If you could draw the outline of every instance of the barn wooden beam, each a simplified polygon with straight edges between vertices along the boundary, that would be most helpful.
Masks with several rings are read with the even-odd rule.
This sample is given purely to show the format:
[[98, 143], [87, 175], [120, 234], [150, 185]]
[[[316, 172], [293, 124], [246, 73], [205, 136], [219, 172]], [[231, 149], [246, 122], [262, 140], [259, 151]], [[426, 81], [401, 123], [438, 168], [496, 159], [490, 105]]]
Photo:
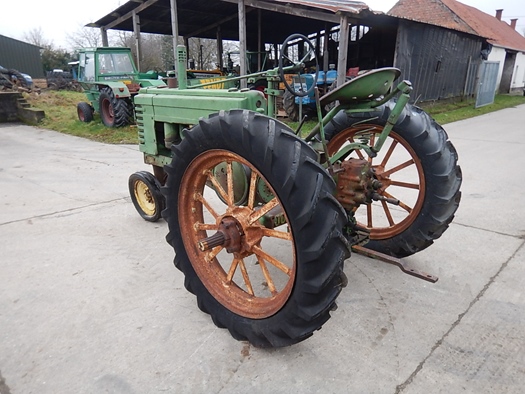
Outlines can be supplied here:
[[157, 3], [158, 0], [147, 0], [133, 10], [127, 13], [116, 19], [112, 22], [104, 26], [106, 30], [110, 29], [124, 21], [133, 17], [134, 12], [138, 13], [156, 3]]
[[[244, 0], [245, 7], [252, 7], [260, 9], [292, 15], [300, 17], [313, 19], [326, 21], [335, 23], [339, 23], [340, 19], [338, 15], [335, 14], [325, 13], [313, 10], [307, 10], [294, 8], [289, 6], [272, 3], [267, 2], [259, 0]], [[223, 1], [233, 3], [237, 3], [239, 0], [221, 0]]]

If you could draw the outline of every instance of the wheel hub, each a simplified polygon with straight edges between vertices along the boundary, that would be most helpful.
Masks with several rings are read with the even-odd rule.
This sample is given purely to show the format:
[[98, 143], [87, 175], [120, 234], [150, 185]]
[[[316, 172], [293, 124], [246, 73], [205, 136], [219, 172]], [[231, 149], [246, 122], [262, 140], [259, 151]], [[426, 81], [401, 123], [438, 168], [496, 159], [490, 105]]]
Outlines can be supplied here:
[[258, 221], [251, 223], [250, 216], [251, 210], [243, 207], [233, 208], [233, 212], [220, 218], [217, 232], [209, 237], [199, 240], [197, 244], [199, 249], [203, 252], [214, 248], [218, 246], [223, 246], [228, 253], [237, 253], [244, 257], [253, 253], [253, 247], [259, 245], [263, 237], [262, 228]]

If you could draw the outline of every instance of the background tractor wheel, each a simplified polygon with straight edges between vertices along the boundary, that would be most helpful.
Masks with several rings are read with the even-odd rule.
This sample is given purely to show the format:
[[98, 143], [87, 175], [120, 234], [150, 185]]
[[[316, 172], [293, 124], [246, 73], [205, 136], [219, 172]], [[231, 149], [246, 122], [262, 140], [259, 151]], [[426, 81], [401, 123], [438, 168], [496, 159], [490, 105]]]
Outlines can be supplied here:
[[[164, 191], [167, 208], [163, 214], [169, 225], [167, 240], [175, 249], [175, 266], [185, 274], [185, 287], [196, 296], [199, 309], [210, 314], [216, 326], [228, 329], [234, 338], [248, 341], [259, 347], [277, 347], [291, 345], [307, 338], [327, 321], [343, 284], [343, 261], [349, 254], [348, 244], [341, 231], [348, 217], [333, 196], [335, 185], [332, 178], [316, 161], [316, 153], [285, 125], [277, 120], [249, 111], [235, 110], [210, 116], [188, 131], [180, 144], [172, 146], [173, 163], [165, 167], [168, 177]], [[235, 192], [238, 182], [248, 186], [247, 197], [240, 200]]]
[[283, 100], [283, 106], [286, 113], [290, 121], [297, 122], [299, 119], [299, 110], [298, 106], [295, 102], [295, 97], [292, 93], [287, 90], [284, 91]]
[[127, 98], [116, 98], [113, 92], [110, 88], [102, 88], [99, 98], [99, 103], [100, 113], [102, 121], [106, 127], [122, 127], [130, 124], [132, 116], [132, 106], [130, 100]]
[[156, 222], [161, 217], [161, 213], [165, 206], [165, 200], [160, 190], [160, 184], [154, 176], [150, 172], [142, 171], [130, 175], [128, 185], [131, 199], [137, 211], [144, 220], [152, 222]]
[[81, 102], [77, 104], [77, 113], [80, 121], [88, 123], [92, 121], [93, 119], [93, 110], [91, 106], [86, 102]]
[[[444, 129], [420, 108], [407, 104], [378, 156], [372, 159], [368, 158], [364, 152], [356, 151], [351, 157], [370, 160], [377, 179], [384, 185], [377, 191], [383, 196], [400, 200], [400, 206], [391, 205], [383, 201], [361, 206], [356, 210], [356, 218], [364, 226], [371, 230], [370, 241], [365, 247], [397, 257], [405, 257], [425, 249], [447, 229], [459, 205], [461, 194], [459, 189], [462, 181], [461, 170], [457, 163], [458, 156]], [[372, 146], [383, 128], [396, 102], [391, 101], [375, 111], [349, 114], [341, 112], [325, 127], [325, 131], [330, 154], [337, 152], [344, 143], [357, 141], [364, 137], [369, 138]]]

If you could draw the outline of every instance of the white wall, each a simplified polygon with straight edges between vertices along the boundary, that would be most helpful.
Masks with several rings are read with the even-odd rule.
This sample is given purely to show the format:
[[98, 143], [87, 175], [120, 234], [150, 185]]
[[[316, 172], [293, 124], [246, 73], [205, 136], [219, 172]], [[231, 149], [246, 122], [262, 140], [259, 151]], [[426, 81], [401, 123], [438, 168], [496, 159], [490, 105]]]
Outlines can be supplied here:
[[503, 71], [504, 63], [505, 63], [506, 51], [504, 48], [493, 46], [491, 51], [488, 57], [488, 61], [493, 61], [498, 62], [500, 63], [499, 68], [497, 80], [496, 93], [497, 91], [498, 93], [500, 84]]
[[[517, 52], [516, 59], [514, 67], [513, 74], [511, 81], [511, 90], [518, 89], [516, 90], [522, 89], [525, 85], [525, 53]], [[506, 51], [504, 48], [494, 46], [490, 54], [489, 53], [488, 61], [495, 61], [500, 62], [496, 92], [500, 90], [499, 89], [505, 61]]]

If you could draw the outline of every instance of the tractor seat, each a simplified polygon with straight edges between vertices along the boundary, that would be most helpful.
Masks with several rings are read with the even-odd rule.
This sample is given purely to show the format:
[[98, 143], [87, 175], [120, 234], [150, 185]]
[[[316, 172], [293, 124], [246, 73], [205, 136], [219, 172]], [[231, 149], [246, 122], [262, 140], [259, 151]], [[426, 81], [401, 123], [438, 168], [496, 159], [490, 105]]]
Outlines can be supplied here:
[[372, 70], [346, 82], [342, 85], [324, 95], [320, 100], [321, 107], [338, 100], [342, 104], [349, 104], [353, 103], [373, 100], [388, 93], [395, 79], [399, 77], [401, 73], [399, 69], [391, 67]]

